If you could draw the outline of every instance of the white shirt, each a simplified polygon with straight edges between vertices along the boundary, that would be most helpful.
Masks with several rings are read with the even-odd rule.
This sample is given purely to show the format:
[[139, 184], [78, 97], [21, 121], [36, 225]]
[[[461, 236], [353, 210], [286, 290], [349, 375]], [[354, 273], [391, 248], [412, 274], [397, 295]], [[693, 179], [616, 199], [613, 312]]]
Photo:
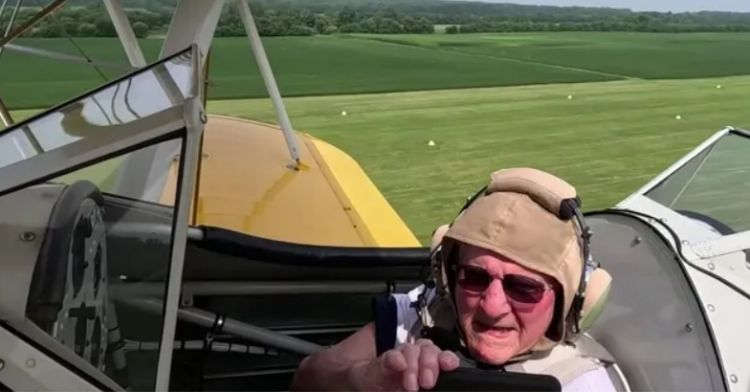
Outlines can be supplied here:
[[[425, 288], [422, 284], [414, 289], [405, 294], [393, 294], [397, 308], [397, 321], [396, 346], [405, 343], [414, 343], [419, 337], [409, 333], [420, 320], [415, 308], [411, 304], [417, 301], [420, 294]], [[563, 386], [563, 392], [617, 392], [605, 368], [601, 367], [585, 373]], [[426, 295], [427, 303], [435, 299], [435, 289], [429, 289]]]

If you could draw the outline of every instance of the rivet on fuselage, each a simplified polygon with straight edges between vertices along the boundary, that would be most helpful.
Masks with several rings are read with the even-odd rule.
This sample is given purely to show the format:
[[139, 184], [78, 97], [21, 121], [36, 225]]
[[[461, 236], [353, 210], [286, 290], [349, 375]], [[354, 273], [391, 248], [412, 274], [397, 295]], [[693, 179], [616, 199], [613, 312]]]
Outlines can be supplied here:
[[730, 381], [733, 383], [737, 383], [738, 381], [738, 379], [736, 375], [732, 374], [731, 376], [730, 374]]

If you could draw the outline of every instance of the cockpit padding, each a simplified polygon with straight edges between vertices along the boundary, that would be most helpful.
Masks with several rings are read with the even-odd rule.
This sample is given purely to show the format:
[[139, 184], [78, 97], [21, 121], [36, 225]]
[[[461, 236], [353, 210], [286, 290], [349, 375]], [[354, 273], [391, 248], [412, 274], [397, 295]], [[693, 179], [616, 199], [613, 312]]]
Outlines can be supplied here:
[[200, 228], [204, 234], [203, 240], [195, 243], [201, 248], [218, 252], [227, 255], [282, 264], [327, 267], [354, 267], [371, 268], [375, 266], [409, 266], [420, 265], [429, 262], [429, 248], [371, 248], [316, 246], [290, 243], [252, 236], [220, 228], [204, 226]]

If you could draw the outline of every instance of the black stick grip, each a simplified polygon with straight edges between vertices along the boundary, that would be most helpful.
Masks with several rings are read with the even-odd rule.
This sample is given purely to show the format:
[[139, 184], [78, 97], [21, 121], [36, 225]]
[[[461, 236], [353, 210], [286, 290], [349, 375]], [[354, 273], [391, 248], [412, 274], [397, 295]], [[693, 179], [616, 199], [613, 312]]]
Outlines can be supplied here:
[[435, 387], [430, 390], [435, 391], [503, 391], [524, 392], [528, 391], [541, 392], [562, 392], [562, 387], [559, 381], [554, 376], [523, 373], [507, 372], [496, 370], [485, 370], [473, 368], [459, 368], [453, 371], [441, 373], [439, 376]]

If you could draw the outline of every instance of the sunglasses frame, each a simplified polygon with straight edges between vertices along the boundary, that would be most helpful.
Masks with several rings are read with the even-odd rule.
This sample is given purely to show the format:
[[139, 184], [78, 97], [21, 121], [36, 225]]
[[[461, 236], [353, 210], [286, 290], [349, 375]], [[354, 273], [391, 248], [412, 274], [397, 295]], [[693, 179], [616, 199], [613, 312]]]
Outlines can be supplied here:
[[[504, 282], [505, 278], [501, 279], [492, 275], [484, 268], [478, 266], [468, 265], [454, 264], [450, 267], [454, 275], [455, 284], [461, 286], [463, 290], [474, 293], [483, 293], [495, 279], [503, 282], [503, 289], [506, 295], [512, 302], [528, 304], [535, 304], [539, 303], [547, 292], [553, 289], [550, 284], [542, 280], [527, 276], [518, 274], [509, 274], [505, 276], [517, 277], [533, 282], [541, 287], [537, 294], [532, 294], [534, 297], [529, 300], [522, 299], [515, 295], [512, 290], [509, 292]], [[481, 289], [478, 290], [466, 287], [460, 283], [458, 276], [462, 269], [470, 269], [485, 275], [488, 283]], [[538, 300], [536, 297], [538, 294]]]

